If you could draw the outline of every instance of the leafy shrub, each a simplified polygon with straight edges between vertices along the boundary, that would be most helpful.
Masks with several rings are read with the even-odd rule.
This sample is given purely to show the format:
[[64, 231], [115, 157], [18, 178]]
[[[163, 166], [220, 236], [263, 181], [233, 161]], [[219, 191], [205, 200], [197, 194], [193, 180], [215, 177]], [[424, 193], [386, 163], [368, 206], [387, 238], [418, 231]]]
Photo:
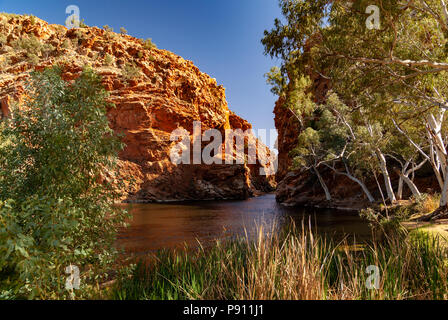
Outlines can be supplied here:
[[72, 47], [72, 43], [69, 39], [65, 39], [62, 45], [63, 48], [66, 49], [70, 49]]
[[122, 75], [125, 81], [133, 80], [140, 77], [141, 73], [140, 70], [141, 69], [134, 64], [136, 63], [130, 62], [129, 62], [125, 64], [122, 71]]
[[120, 32], [123, 36], [124, 35], [128, 34], [128, 31], [123, 27], [120, 28]]
[[0, 14], [2, 16], [4, 16], [9, 19], [12, 18], [19, 18], [20, 16], [21, 15], [11, 13], [7, 13], [3, 12], [1, 13]]
[[36, 36], [32, 35], [32, 36], [19, 39], [12, 42], [12, 46], [13, 48], [26, 51], [26, 54], [29, 61], [35, 63], [36, 61], [36, 57], [43, 55], [46, 56], [55, 49], [51, 44], [42, 43]]
[[76, 48], [79, 44], [79, 39], [77, 38], [73, 38], [75, 39], [71, 39], [71, 43], [72, 47]]
[[2, 34], [0, 36], [0, 46], [6, 45], [7, 43], [7, 36]]
[[83, 18], [80, 22], [79, 27], [81, 28], [85, 28], [89, 26], [86, 24], [84, 19]]
[[81, 41], [84, 37], [84, 35], [83, 31], [78, 28], [73, 32], [73, 33], [78, 40], [81, 39]]
[[157, 47], [154, 43], [153, 43], [151, 38], [146, 39], [143, 43], [143, 47], [146, 49], [158, 48]]
[[114, 56], [111, 55], [107, 53], [105, 56], [104, 60], [104, 64], [108, 66], [112, 66], [115, 62], [115, 60]]
[[32, 54], [28, 54], [27, 61], [32, 65], [36, 65], [38, 64], [40, 60], [38, 56], [34, 54], [30, 53]]
[[103, 28], [106, 32], [113, 32], [113, 28], [107, 25], [104, 25]]
[[4, 59], [0, 59], [0, 67], [3, 68], [1, 69], [6, 68], [11, 65], [11, 58], [6, 56], [4, 57], [2, 58]]
[[35, 298], [68, 298], [71, 294], [65, 288], [65, 267], [75, 265], [81, 270], [81, 289], [73, 293], [83, 298], [91, 288], [107, 275], [106, 270], [116, 255], [113, 246], [117, 229], [123, 223], [124, 213], [112, 205], [119, 198], [114, 188], [103, 177], [104, 171], [113, 169], [118, 151], [123, 147], [109, 127], [106, 111], [107, 92], [102, 88], [101, 79], [92, 71], [87, 69], [72, 83], [63, 82], [58, 67], [32, 73], [32, 79], [28, 87], [29, 97], [20, 107], [12, 105], [11, 117], [0, 124], [0, 182], [0, 296], [9, 296]]
[[402, 226], [401, 222], [409, 216], [409, 210], [405, 207], [401, 207], [396, 210], [395, 214], [383, 214], [371, 208], [364, 209], [360, 211], [360, 216], [368, 221], [370, 226], [373, 230], [377, 231], [380, 237], [403, 237], [407, 233], [406, 229]]

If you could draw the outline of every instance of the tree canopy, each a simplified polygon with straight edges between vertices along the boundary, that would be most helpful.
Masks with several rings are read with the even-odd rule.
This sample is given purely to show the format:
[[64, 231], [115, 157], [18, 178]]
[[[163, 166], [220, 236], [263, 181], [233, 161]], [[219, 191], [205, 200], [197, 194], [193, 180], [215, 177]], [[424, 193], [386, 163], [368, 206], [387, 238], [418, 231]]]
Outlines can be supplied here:
[[[325, 105], [331, 116], [322, 112], [320, 122], [333, 117], [346, 127], [345, 132], [328, 124], [316, 129], [309, 123], [300, 134], [312, 136], [310, 129], [317, 130], [321, 147], [328, 151], [333, 150], [329, 145], [336, 134], [346, 149], [336, 165], [330, 164], [332, 168], [346, 167], [360, 180], [369, 178], [378, 171], [384, 178], [380, 191], [384, 190], [389, 201], [396, 201], [396, 193], [401, 197], [403, 180], [415, 196], [421, 194], [408, 175], [426, 165], [430, 165], [439, 184], [441, 195], [441, 206], [447, 205], [448, 169], [446, 158], [446, 130], [445, 111], [448, 106], [446, 99], [448, 92], [447, 82], [448, 58], [448, 10], [444, 0], [349, 1], [291, 0], [279, 0], [284, 18], [275, 20], [273, 29], [266, 32], [262, 40], [266, 55], [281, 58], [282, 64], [275, 75], [271, 73], [267, 81], [273, 85], [273, 91], [286, 98], [286, 107], [296, 110], [295, 115], [303, 119], [309, 116], [309, 106], [305, 106], [295, 99], [297, 91], [312, 92], [312, 84], [305, 90], [296, 84], [304, 78], [330, 82], [330, 89], [324, 93], [324, 102], [315, 102], [314, 113]], [[398, 172], [401, 186], [392, 186], [390, 175], [391, 163], [402, 165]], [[300, 139], [296, 155], [300, 158], [310, 153], [311, 147], [305, 140]], [[339, 108], [331, 107], [336, 100], [340, 101]], [[320, 165], [329, 166], [328, 159]], [[323, 152], [326, 156], [331, 152]], [[315, 155], [320, 159], [323, 155]]]
[[3, 287], [10, 287], [9, 294], [21, 297], [60, 298], [69, 294], [65, 287], [65, 269], [73, 264], [81, 271], [81, 294], [103, 277], [114, 257], [113, 245], [118, 228], [123, 222], [124, 212], [112, 206], [119, 196], [106, 178], [107, 170], [113, 168], [122, 145], [109, 126], [106, 114], [107, 94], [102, 86], [100, 77], [89, 69], [85, 69], [79, 77], [71, 83], [61, 79], [61, 70], [55, 67], [41, 72], [34, 72], [28, 85], [28, 96], [23, 102], [12, 107], [10, 117], [0, 122], [0, 294], [4, 295]]

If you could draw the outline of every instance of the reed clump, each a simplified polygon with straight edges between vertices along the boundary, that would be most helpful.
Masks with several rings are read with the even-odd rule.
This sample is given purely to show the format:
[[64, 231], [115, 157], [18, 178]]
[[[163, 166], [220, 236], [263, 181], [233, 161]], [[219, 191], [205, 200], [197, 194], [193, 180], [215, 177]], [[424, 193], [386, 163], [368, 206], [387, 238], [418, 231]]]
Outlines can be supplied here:
[[[423, 233], [415, 233], [411, 236], [389, 237], [363, 245], [349, 244], [346, 240], [336, 243], [314, 234], [310, 228], [298, 227], [292, 224], [288, 229], [281, 231], [260, 227], [255, 238], [247, 236], [227, 241], [217, 241], [210, 247], [205, 248], [201, 246], [196, 250], [166, 250], [156, 253], [148, 263], [140, 262], [135, 266], [131, 277], [122, 277], [111, 289], [110, 296], [114, 299], [242, 299], [246, 300], [255, 299], [267, 300], [272, 299], [312, 300], [333, 299], [448, 299], [448, 254], [439, 239]], [[379, 272], [378, 282], [372, 281], [372, 274], [365, 271], [370, 266], [376, 266]]]

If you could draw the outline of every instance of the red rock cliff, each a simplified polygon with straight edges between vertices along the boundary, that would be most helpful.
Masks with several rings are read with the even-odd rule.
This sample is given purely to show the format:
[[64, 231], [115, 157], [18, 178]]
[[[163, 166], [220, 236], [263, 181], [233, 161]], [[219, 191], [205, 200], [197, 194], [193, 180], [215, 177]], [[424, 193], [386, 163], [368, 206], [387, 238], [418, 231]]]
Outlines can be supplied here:
[[[260, 176], [259, 169], [264, 166], [260, 163], [252, 165], [204, 165], [171, 164], [169, 155], [174, 142], [170, 141], [170, 133], [181, 126], [192, 134], [193, 121], [201, 121], [203, 131], [213, 128], [224, 133], [225, 129], [240, 128], [244, 130], [251, 128], [250, 124], [230, 111], [225, 98], [225, 89], [191, 62], [166, 50], [145, 47], [143, 41], [127, 35], [120, 35], [94, 27], [88, 27], [68, 30], [61, 25], [51, 25], [37, 18], [24, 16], [0, 15], [0, 35], [6, 40], [0, 43], [0, 97], [2, 116], [7, 115], [10, 100], [19, 100], [24, 93], [23, 83], [29, 76], [30, 71], [58, 64], [63, 67], [63, 76], [67, 81], [76, 78], [85, 66], [89, 65], [102, 76], [104, 85], [111, 95], [110, 101], [117, 107], [107, 111], [111, 127], [118, 133], [123, 133], [126, 146], [120, 156], [118, 172], [110, 173], [114, 178], [124, 181], [123, 199], [127, 201], [161, 201], [203, 199], [227, 199], [244, 198], [258, 193], [272, 190], [274, 176]], [[17, 39], [37, 39], [42, 47], [35, 54], [17, 45]], [[260, 154], [269, 155], [268, 147], [262, 146], [256, 151]], [[248, 145], [257, 143], [255, 137], [251, 136], [245, 139]], [[128, 76], [126, 70], [131, 70], [133, 77]]]

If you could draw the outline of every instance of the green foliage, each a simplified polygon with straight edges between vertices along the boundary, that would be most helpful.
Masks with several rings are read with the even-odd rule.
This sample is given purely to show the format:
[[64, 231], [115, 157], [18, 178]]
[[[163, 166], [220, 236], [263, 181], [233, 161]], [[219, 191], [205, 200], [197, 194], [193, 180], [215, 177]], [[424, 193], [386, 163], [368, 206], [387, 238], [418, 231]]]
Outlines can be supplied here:
[[127, 62], [123, 68], [122, 73], [123, 78], [125, 81], [134, 80], [140, 77], [141, 76], [141, 72], [140, 69], [135, 63], [131, 62]]
[[9, 67], [9, 65], [10, 67], [12, 62], [10, 57], [4, 56], [2, 60], [0, 62], [0, 66], [1, 68], [5, 68], [5, 69]]
[[1, 12], [0, 15], [5, 17], [9, 19], [12, 18], [17, 18], [21, 16], [21, 15], [9, 13]]
[[25, 37], [16, 40], [12, 42], [12, 47], [19, 50], [25, 50], [28, 61], [33, 64], [37, 64], [40, 56], [48, 57], [49, 54], [55, 49], [52, 45], [47, 43], [42, 43], [36, 36], [33, 35]]
[[70, 49], [72, 47], [72, 43], [69, 39], [65, 39], [62, 45], [63, 48], [66, 49]]
[[80, 29], [82, 28], [76, 28], [73, 33], [73, 34], [75, 37], [76, 38], [72, 39], [72, 43], [76, 46], [84, 39], [84, 34], [83, 30]]
[[[279, 0], [283, 19], [275, 19], [273, 30], [265, 31], [262, 41], [267, 55], [282, 59], [281, 67], [273, 69], [268, 74], [268, 82], [272, 87], [272, 91], [282, 97], [283, 105], [293, 111], [291, 116], [299, 119], [301, 136], [295, 153], [300, 157], [293, 162], [300, 168], [310, 163], [310, 157], [315, 164], [335, 158], [335, 166], [348, 165], [358, 177], [378, 174], [389, 175], [386, 171], [391, 159], [397, 162], [415, 162], [419, 157], [415, 145], [422, 146], [429, 155], [427, 144], [436, 144], [427, 132], [429, 114], [437, 115], [448, 94], [446, 66], [438, 67], [448, 62], [448, 29], [442, 1], [414, 1], [411, 5], [399, 5], [394, 1], [386, 3], [381, 1], [331, 2], [320, 0], [311, 1]], [[366, 27], [366, 8], [370, 5], [376, 5], [380, 8], [381, 30], [371, 30]], [[319, 145], [306, 143], [310, 131], [308, 127], [319, 133]], [[412, 145], [405, 136], [396, 129], [393, 119], [400, 123], [401, 129], [416, 143]], [[441, 135], [446, 136], [447, 125], [444, 118]], [[393, 199], [392, 191], [388, 188], [388, 196]], [[342, 150], [344, 157], [338, 157]], [[320, 105], [313, 104], [317, 99]], [[383, 159], [389, 162], [385, 166]]]
[[120, 34], [124, 35], [128, 34], [128, 31], [123, 27], [121, 27], [120, 30]]
[[113, 28], [107, 25], [104, 25], [103, 28], [107, 33], [111, 33], [113, 32]]
[[89, 26], [85, 23], [85, 19], [82, 19], [79, 24], [79, 27], [82, 28], [86, 28]]
[[157, 48], [157, 46], [153, 43], [151, 38], [149, 38], [144, 41], [143, 42], [143, 46], [144, 48], [149, 50], [155, 48]]
[[107, 53], [105, 56], [104, 60], [104, 64], [107, 66], [111, 66], [115, 63], [115, 59], [114, 56], [111, 55]]
[[440, 200], [440, 194], [428, 195], [430, 194], [422, 193], [420, 196], [413, 199], [415, 203], [415, 210], [417, 214], [422, 215], [434, 212], [439, 206]]
[[7, 44], [7, 36], [2, 34], [0, 36], [0, 47]]
[[39, 63], [40, 59], [37, 55], [33, 54], [28, 54], [28, 58], [27, 61], [32, 65], [37, 65]]
[[12, 292], [18, 297], [41, 298], [66, 298], [71, 295], [65, 288], [65, 268], [72, 264], [78, 266], [81, 271], [81, 290], [73, 292], [80, 297], [85, 296], [94, 285], [105, 277], [115, 254], [113, 245], [118, 227], [123, 224], [124, 212], [114, 207], [113, 203], [119, 198], [113, 186], [104, 177], [106, 171], [114, 168], [118, 151], [123, 147], [109, 127], [106, 115], [106, 103], [107, 93], [102, 87], [100, 77], [87, 68], [72, 84], [61, 79], [61, 71], [57, 68], [32, 73], [32, 79], [28, 86], [29, 98], [19, 106], [11, 106], [11, 117], [1, 123], [0, 140], [5, 142], [0, 146], [0, 275], [0, 291]]
[[266, 73], [265, 76], [267, 80], [267, 82], [271, 87], [271, 92], [275, 95], [280, 96], [282, 92], [284, 92], [286, 85], [287, 81], [283, 76], [279, 67], [272, 67], [270, 71], [271, 72]]

